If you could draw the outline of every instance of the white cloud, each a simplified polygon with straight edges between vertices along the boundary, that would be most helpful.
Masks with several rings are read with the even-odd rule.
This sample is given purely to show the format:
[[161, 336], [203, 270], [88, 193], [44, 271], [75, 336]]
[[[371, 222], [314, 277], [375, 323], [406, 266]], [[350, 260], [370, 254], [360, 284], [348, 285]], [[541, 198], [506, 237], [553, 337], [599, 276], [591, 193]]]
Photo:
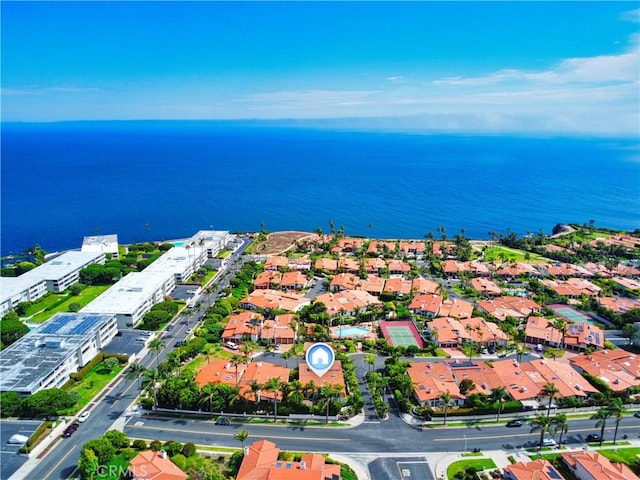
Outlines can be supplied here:
[[636, 23], [640, 23], [640, 9], [633, 9], [635, 10], [631, 10], [623, 12], [620, 17], [622, 20], [631, 22]]

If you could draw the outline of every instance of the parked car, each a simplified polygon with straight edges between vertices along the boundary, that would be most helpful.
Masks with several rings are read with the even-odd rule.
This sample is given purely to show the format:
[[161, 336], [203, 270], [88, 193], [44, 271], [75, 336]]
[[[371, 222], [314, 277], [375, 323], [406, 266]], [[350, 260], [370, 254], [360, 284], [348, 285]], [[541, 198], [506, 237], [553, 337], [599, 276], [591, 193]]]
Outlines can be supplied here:
[[228, 426], [230, 425], [230, 421], [228, 418], [224, 417], [218, 417], [215, 422], [215, 425]]
[[80, 414], [78, 418], [78, 421], [81, 422], [81, 423], [86, 421], [89, 417], [92, 411], [86, 410]]
[[226, 346], [231, 349], [234, 350], [238, 350], [239, 346], [236, 343], [229, 341], [227, 343], [226, 341]]
[[549, 437], [545, 437], [543, 440], [543, 446], [548, 447], [553, 447], [557, 446], [557, 442], [554, 439]]
[[174, 329], [174, 325], [168, 325], [166, 329], [166, 331], [172, 331]]
[[587, 434], [586, 441], [589, 442], [600, 442], [601, 440], [601, 436], [598, 434], [589, 434], [588, 436]]
[[634, 413], [634, 417], [639, 418], [640, 418], [640, 411]]
[[506, 426], [509, 427], [521, 427], [523, 424], [523, 422], [519, 420], [512, 420], [508, 422], [507, 422]]
[[79, 427], [79, 423], [73, 422], [75, 423], [70, 424], [64, 431], [62, 435], [63, 438], [67, 438], [71, 436], [78, 428]]

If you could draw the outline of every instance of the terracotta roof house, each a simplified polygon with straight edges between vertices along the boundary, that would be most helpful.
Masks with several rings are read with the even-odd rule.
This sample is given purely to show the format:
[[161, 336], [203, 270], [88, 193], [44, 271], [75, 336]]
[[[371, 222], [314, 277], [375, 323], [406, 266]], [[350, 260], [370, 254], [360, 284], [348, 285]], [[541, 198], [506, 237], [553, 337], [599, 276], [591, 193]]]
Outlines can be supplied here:
[[640, 300], [636, 299], [627, 298], [621, 297], [599, 297], [599, 304], [604, 307], [617, 313], [623, 313], [629, 310], [636, 308], [640, 308]]
[[308, 385], [312, 380], [316, 387], [327, 386], [341, 386], [343, 397], [346, 396], [346, 389], [344, 376], [341, 361], [335, 360], [331, 367], [322, 377], [318, 376], [315, 372], [311, 371], [306, 362], [300, 362], [299, 367], [299, 381], [304, 385]]
[[304, 257], [299, 258], [295, 258], [289, 259], [288, 268], [295, 270], [302, 271], [307, 271], [311, 269], [312, 262], [310, 258]]
[[360, 280], [359, 277], [351, 273], [342, 273], [335, 275], [330, 284], [330, 288], [332, 291], [351, 290], [355, 289], [358, 284]]
[[462, 380], [470, 380], [474, 383], [475, 387], [469, 394], [480, 393], [487, 395], [491, 395], [491, 389], [503, 386], [502, 381], [495, 371], [484, 362], [475, 360], [471, 361], [461, 361], [457, 359], [455, 360], [446, 362], [459, 385]]
[[222, 341], [239, 341], [246, 340], [257, 341], [259, 334], [259, 324], [264, 318], [262, 314], [251, 311], [244, 311], [235, 315], [231, 315], [222, 334]]
[[[255, 381], [261, 386], [267, 383], [269, 379], [277, 378], [282, 382], [289, 382], [290, 369], [272, 363], [261, 361], [255, 361], [249, 363], [245, 370], [239, 386], [240, 390], [240, 395], [244, 398], [250, 401], [255, 401], [254, 394], [251, 389], [251, 384]], [[282, 398], [282, 391], [273, 392], [263, 389], [260, 392], [260, 398], [274, 400], [274, 394], [279, 402]]]
[[448, 367], [442, 363], [430, 363], [416, 362], [410, 364], [407, 372], [414, 386], [413, 394], [417, 401], [422, 406], [427, 406], [438, 407], [440, 404], [440, 396], [447, 391], [451, 394], [451, 399], [453, 404], [460, 406], [464, 404], [465, 397], [460, 393], [458, 385]]
[[377, 305], [381, 304], [380, 300], [376, 297], [363, 290], [347, 290], [335, 293], [327, 293], [320, 295], [316, 298], [316, 302], [322, 303], [326, 306], [327, 312], [332, 317], [342, 313], [350, 315], [354, 315], [372, 305]]
[[[618, 264], [613, 270], [613, 273], [622, 276], [636, 278], [640, 278], [640, 269], [630, 266], [622, 264]], [[640, 248], [640, 243], [637, 242], [638, 239], [635, 239], [637, 243], [636, 244], [637, 248]]]
[[254, 290], [247, 298], [240, 300], [240, 307], [250, 309], [259, 309], [270, 310], [275, 309], [296, 312], [305, 306], [310, 304], [310, 299], [294, 292], [285, 292], [268, 289], [266, 290]]
[[564, 479], [550, 462], [544, 459], [538, 459], [530, 462], [518, 462], [503, 468], [503, 476], [504, 480], [562, 480]]
[[625, 465], [621, 463], [612, 463], [607, 458], [596, 452], [581, 450], [576, 451], [562, 452], [561, 455], [562, 460], [578, 480], [631, 480], [639, 478]]
[[365, 279], [361, 279], [357, 287], [358, 290], [362, 290], [367, 292], [373, 295], [378, 296], [382, 293], [384, 289], [385, 279], [378, 276], [370, 275]]
[[411, 268], [409, 263], [399, 260], [391, 259], [387, 261], [387, 267], [390, 275], [405, 275], [411, 272]]
[[337, 271], [338, 265], [337, 260], [330, 258], [320, 258], [316, 260], [315, 265], [315, 270], [324, 270], [328, 272], [333, 272]]
[[451, 317], [460, 319], [465, 318], [470, 318], [472, 314], [473, 310], [473, 306], [470, 302], [456, 298], [452, 299], [454, 300], [448, 299], [443, 301], [439, 312], [439, 316], [447, 317]]
[[435, 317], [438, 313], [444, 299], [439, 295], [431, 294], [433, 295], [418, 295], [414, 297], [408, 307], [409, 310], [415, 314], [426, 317]]
[[448, 243], [443, 241], [439, 241], [435, 240], [432, 244], [432, 254], [442, 258], [445, 254], [450, 256], [455, 249], [455, 243]]
[[358, 249], [363, 247], [364, 243], [364, 239], [360, 238], [354, 238], [346, 237], [339, 239], [337, 247], [338, 251], [345, 252], [352, 252]]
[[302, 290], [307, 285], [308, 281], [307, 276], [299, 271], [284, 272], [280, 281], [280, 287], [284, 290]]
[[[564, 337], [564, 348], [576, 351], [584, 351], [587, 347], [603, 348], [605, 339], [603, 330], [597, 326], [584, 322], [567, 323], [567, 330]], [[563, 341], [562, 332], [554, 327], [551, 320], [541, 317], [529, 317], [525, 330], [525, 343], [531, 345], [541, 345], [555, 347], [559, 347]]]
[[583, 265], [583, 267], [590, 271], [594, 276], [598, 276], [608, 278], [612, 275], [612, 272], [604, 265], [597, 263], [592, 262], [588, 262]]
[[378, 257], [372, 258], [365, 258], [363, 262], [365, 270], [368, 274], [372, 274], [379, 275], [381, 271], [386, 268], [386, 263], [383, 259]]
[[390, 253], [395, 252], [396, 248], [396, 243], [387, 241], [388, 242], [382, 241], [371, 241], [367, 249], [367, 254], [373, 254], [382, 253], [386, 250]]
[[239, 383], [245, 368], [244, 364], [238, 365], [237, 383], [236, 380], [236, 367], [228, 360], [214, 360], [203, 367], [198, 373], [195, 378], [195, 381], [201, 388], [209, 383], [224, 383], [234, 387]]
[[522, 320], [527, 318], [531, 313], [540, 311], [542, 307], [533, 301], [526, 298], [511, 296], [503, 296], [477, 302], [476, 306], [481, 310], [499, 320], [503, 321], [509, 316]]
[[475, 289], [478, 293], [486, 295], [491, 297], [500, 296], [502, 292], [501, 288], [497, 284], [490, 280], [486, 278], [480, 277], [472, 278], [470, 282], [473, 289]]
[[257, 275], [254, 281], [254, 285], [256, 289], [271, 289], [272, 287], [280, 284], [281, 276], [281, 272], [272, 270], [270, 271], [264, 271]]
[[133, 458], [130, 462], [128, 469], [132, 480], [186, 480], [189, 476], [179, 468], [162, 452], [154, 452], [150, 450], [141, 452]]
[[589, 270], [581, 266], [568, 263], [557, 263], [553, 264], [542, 265], [538, 268], [552, 277], [567, 279], [571, 277], [590, 277], [594, 274]]
[[289, 345], [294, 343], [296, 336], [296, 332], [290, 325], [295, 322], [295, 315], [291, 314], [284, 314], [276, 316], [274, 320], [265, 320], [262, 325], [260, 339], [265, 340], [274, 345], [276, 344]]
[[640, 291], [640, 281], [630, 278], [628, 278], [617, 276], [611, 278], [611, 281], [624, 289], [622, 290], [627, 290]]
[[440, 284], [436, 282], [431, 280], [419, 277], [412, 280], [411, 292], [415, 294], [436, 294], [440, 292]]
[[493, 367], [496, 373], [500, 378], [508, 393], [514, 400], [523, 401], [534, 400], [537, 405], [537, 400], [540, 394], [541, 387], [528, 375], [526, 370], [522, 368], [521, 364], [514, 359], [506, 359], [494, 362]]
[[280, 269], [288, 268], [289, 259], [285, 256], [269, 255], [265, 261], [264, 270], [269, 271], [274, 271]]
[[467, 332], [461, 322], [454, 318], [441, 317], [430, 320], [426, 325], [427, 331], [433, 340], [437, 343], [439, 347], [446, 348], [457, 348], [463, 341], [471, 338], [469, 332]]
[[385, 285], [383, 291], [392, 294], [399, 296], [409, 295], [411, 293], [412, 281], [401, 278], [395, 277], [397, 278], [390, 278], [386, 280]]
[[473, 261], [465, 262], [466, 267], [473, 275], [478, 276], [489, 276], [491, 272], [490, 271], [486, 263], [481, 262], [476, 260]]
[[245, 448], [245, 453], [235, 480], [340, 480], [340, 464], [326, 464], [323, 455], [309, 453], [302, 456], [300, 462], [278, 460], [279, 450], [275, 444], [267, 440], [260, 440]]
[[403, 252], [409, 256], [413, 256], [422, 255], [425, 251], [426, 247], [424, 242], [418, 241], [401, 241], [399, 244], [399, 251]]
[[470, 336], [473, 341], [480, 345], [488, 347], [491, 346], [504, 346], [508, 343], [509, 338], [495, 323], [487, 321], [480, 317], [475, 317], [468, 319], [461, 319], [460, 323]]
[[447, 260], [441, 263], [441, 267], [445, 276], [448, 278], [458, 278], [461, 268], [459, 262], [452, 260]]
[[548, 383], [553, 383], [559, 391], [558, 396], [562, 398], [570, 398], [572, 397], [585, 399], [590, 396], [598, 392], [598, 390], [586, 381], [586, 379], [575, 369], [571, 365], [553, 360], [541, 359], [536, 359], [521, 365], [528, 374], [541, 388]]
[[640, 358], [635, 354], [620, 349], [610, 350], [605, 349], [593, 352], [588, 355], [579, 355], [571, 358], [570, 362], [578, 371], [587, 373], [598, 378], [605, 383], [614, 391], [624, 391], [633, 386], [640, 386]]
[[347, 272], [355, 275], [359, 275], [358, 274], [360, 270], [360, 266], [359, 261], [353, 258], [349, 257], [340, 257], [338, 260], [338, 270], [343, 272]]
[[517, 263], [507, 264], [501, 265], [496, 271], [496, 275], [508, 280], [514, 279], [520, 276], [531, 277], [539, 277], [541, 274], [537, 269], [530, 265], [525, 263]]

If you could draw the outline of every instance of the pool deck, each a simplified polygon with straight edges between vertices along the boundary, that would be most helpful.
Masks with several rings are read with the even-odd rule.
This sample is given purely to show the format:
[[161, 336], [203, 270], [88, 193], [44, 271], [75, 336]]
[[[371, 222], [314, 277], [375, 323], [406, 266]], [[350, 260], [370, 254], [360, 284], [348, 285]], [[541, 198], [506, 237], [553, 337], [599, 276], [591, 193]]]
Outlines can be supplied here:
[[[370, 340], [374, 341], [378, 339], [375, 329], [375, 325], [368, 323], [364, 323], [356, 325], [344, 325], [330, 328], [330, 339], [347, 339]], [[356, 328], [368, 330], [370, 332], [366, 335], [362, 335], [342, 336], [339, 334], [340, 330], [346, 330]]]

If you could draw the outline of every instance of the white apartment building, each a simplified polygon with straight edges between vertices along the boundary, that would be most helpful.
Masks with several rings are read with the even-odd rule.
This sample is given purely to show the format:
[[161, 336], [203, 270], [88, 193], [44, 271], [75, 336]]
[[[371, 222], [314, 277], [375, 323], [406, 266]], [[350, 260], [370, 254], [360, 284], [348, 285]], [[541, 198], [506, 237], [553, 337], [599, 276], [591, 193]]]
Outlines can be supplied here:
[[119, 259], [119, 251], [118, 236], [115, 234], [110, 234], [108, 235], [103, 235], [87, 236], [83, 238], [83, 243], [81, 249], [82, 252], [86, 252], [103, 253], [111, 256], [112, 259]]

